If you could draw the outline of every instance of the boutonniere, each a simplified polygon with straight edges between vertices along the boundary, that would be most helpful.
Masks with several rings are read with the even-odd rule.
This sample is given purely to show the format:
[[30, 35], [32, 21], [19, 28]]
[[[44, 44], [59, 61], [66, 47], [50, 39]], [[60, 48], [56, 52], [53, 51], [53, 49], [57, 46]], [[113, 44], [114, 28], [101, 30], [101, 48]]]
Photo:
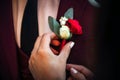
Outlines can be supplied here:
[[66, 41], [70, 39], [71, 38], [73, 34], [80, 35], [82, 34], [82, 28], [78, 21], [74, 19], [73, 18], [73, 8], [69, 8], [62, 17], [58, 20], [57, 20], [50, 16], [49, 15], [48, 20], [50, 28], [52, 31], [53, 32], [61, 39], [62, 39], [62, 44], [61, 42], [60, 51], [64, 45], [65, 45]]

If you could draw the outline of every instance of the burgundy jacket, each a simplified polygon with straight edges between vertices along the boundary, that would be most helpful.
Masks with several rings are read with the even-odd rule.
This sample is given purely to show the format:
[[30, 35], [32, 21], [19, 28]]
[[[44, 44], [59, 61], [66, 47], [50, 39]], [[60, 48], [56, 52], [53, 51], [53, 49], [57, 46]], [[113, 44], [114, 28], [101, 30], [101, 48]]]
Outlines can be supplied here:
[[[0, 80], [32, 80], [32, 77], [29, 71], [28, 66], [28, 61], [29, 57], [24, 54], [21, 49], [19, 49], [16, 43], [15, 38], [13, 22], [12, 9], [12, 0], [0, 0]], [[75, 42], [75, 46], [73, 47], [69, 57], [67, 63], [72, 63], [76, 64], [83, 65], [91, 69], [94, 69], [95, 67], [94, 59], [95, 47], [95, 41], [94, 37], [95, 33], [94, 31], [96, 27], [95, 25], [96, 23], [96, 13], [98, 8], [93, 7], [88, 1], [89, 0], [61, 0], [60, 3], [59, 11], [58, 12], [57, 19], [58, 19], [62, 16], [68, 8], [73, 7], [74, 9], [74, 19], [77, 19], [80, 23], [82, 25], [83, 31], [83, 35], [81, 36], [75, 36], [74, 34], [71, 40]]]

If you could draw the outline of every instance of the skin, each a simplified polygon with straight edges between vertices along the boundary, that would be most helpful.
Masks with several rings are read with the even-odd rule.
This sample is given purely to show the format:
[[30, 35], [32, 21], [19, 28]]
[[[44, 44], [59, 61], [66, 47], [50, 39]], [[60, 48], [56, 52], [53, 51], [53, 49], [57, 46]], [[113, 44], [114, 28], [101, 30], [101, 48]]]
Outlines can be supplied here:
[[[70, 70], [71, 76], [67, 79], [70, 80], [92, 80], [93, 76], [94, 76], [92, 72], [88, 69], [82, 65], [71, 64], [67, 64], [66, 67], [69, 72]], [[74, 70], [73, 71], [73, 69], [74, 69]]]
[[[29, 68], [33, 76], [36, 80], [61, 80], [59, 79], [64, 80], [65, 78], [65, 73], [66, 65], [66, 61], [69, 55], [71, 48], [69, 47], [71, 43], [70, 41], [67, 45], [66, 43], [66, 45], [61, 52], [59, 52], [49, 46], [50, 43], [54, 45], [55, 46], [59, 46], [60, 44], [60, 43], [56, 38], [55, 34], [51, 34], [52, 33], [48, 34], [45, 34], [41, 36], [38, 37], [34, 46], [34, 48], [31, 55], [29, 62]], [[25, 7], [27, 0], [12, 0], [13, 4], [12, 7], [13, 5], [13, 13], [14, 27], [16, 39], [18, 45], [20, 48], [20, 38], [21, 24], [22, 20]], [[71, 79], [86, 80], [87, 77], [87, 79], [92, 76], [88, 76], [86, 75], [90, 75], [93, 73], [88, 74], [86, 74], [87, 71], [89, 73], [90, 70], [86, 70], [85, 74], [84, 72], [81, 71], [81, 68], [83, 69], [83, 67], [85, 68], [86, 69], [84, 66], [82, 67], [76, 67], [74, 66], [82, 66], [80, 65], [73, 65], [75, 64], [69, 65], [67, 63], [67, 69], [71, 72], [71, 76], [68, 78]], [[72, 68], [74, 67], [74, 69], [78, 72], [77, 74], [74, 74], [70, 68], [70, 67]], [[82, 75], [78, 74], [79, 73], [81, 73], [81, 74]], [[47, 45], [47, 47], [44, 46]], [[46, 77], [47, 75], [47, 79]]]
[[72, 42], [67, 43], [61, 51], [59, 55], [55, 55], [53, 52], [50, 48], [50, 43], [53, 38], [54, 40], [55, 34], [53, 33], [47, 33], [49, 34], [45, 34], [37, 38], [35, 45], [29, 60], [29, 68], [32, 74], [35, 79], [36, 80], [65, 80], [65, 76], [66, 78], [65, 74], [66, 72], [65, 73], [66, 67], [66, 61], [69, 55], [71, 48], [70, 46]]
[[[60, 43], [56, 40], [54, 39], [57, 39], [55, 34], [53, 33], [48, 33], [38, 37], [36, 41], [31, 55], [29, 61], [29, 68], [35, 80], [65, 80], [66, 78], [66, 74], [65, 76], [66, 72], [65, 73], [66, 69], [70, 71], [71, 75], [68, 79], [69, 80], [86, 80], [92, 77], [93, 75], [93, 74], [90, 70], [85, 67], [81, 65], [69, 64], [66, 65], [66, 62], [69, 55], [70, 51], [73, 46], [74, 45], [70, 45], [74, 42], [68, 42], [63, 48], [60, 52], [59, 55], [57, 55], [53, 52], [55, 52], [50, 46], [50, 44], [59, 45]], [[75, 71], [76, 69], [76, 73]]]

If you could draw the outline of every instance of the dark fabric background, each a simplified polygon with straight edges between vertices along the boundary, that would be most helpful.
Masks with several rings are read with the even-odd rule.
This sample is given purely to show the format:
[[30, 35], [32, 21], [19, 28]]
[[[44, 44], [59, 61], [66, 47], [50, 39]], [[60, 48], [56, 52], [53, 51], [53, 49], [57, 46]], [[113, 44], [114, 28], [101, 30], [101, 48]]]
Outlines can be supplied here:
[[99, 27], [97, 31], [98, 31], [98, 35], [97, 40], [99, 44], [99, 59], [97, 73], [96, 72], [97, 78], [95, 79], [100, 80], [120, 80], [120, 78], [118, 78], [119, 72], [118, 65], [119, 61], [117, 56], [118, 56], [120, 48], [119, 45], [119, 40], [120, 42], [119, 35], [119, 30], [120, 24], [119, 20], [120, 18], [120, 14], [118, 10], [119, 10], [118, 8], [120, 7], [118, 2], [113, 0], [104, 0], [100, 3], [102, 3], [101, 15], [99, 16], [100, 18], [98, 19], [99, 23], [98, 25]]
[[[92, 70], [94, 70], [97, 64], [97, 70], [92, 72], [97, 72], [95, 73], [96, 77], [96, 80], [117, 80], [117, 71], [118, 71], [117, 67], [116, 55], [118, 46], [119, 38], [118, 28], [119, 26], [119, 16], [117, 11], [118, 5], [112, 1], [110, 0], [102, 3], [102, 9], [99, 21], [99, 24], [97, 28], [98, 29], [95, 34], [96, 34], [97, 46], [99, 49], [97, 50], [98, 60], [99, 60], [96, 65], [95, 63], [93, 66], [91, 55], [93, 55], [91, 51], [90, 50], [94, 47], [90, 47], [94, 44], [90, 36], [92, 34], [87, 34], [91, 32], [92, 32], [93, 26], [92, 28], [92, 23], [95, 23], [92, 20], [94, 16], [93, 14], [92, 14], [95, 9], [96, 12], [96, 8], [90, 5], [87, 1], [88, 0], [76, 0], [76, 3], [74, 0], [68, 1], [70, 0], [63, 0], [61, 4], [59, 5], [61, 6], [59, 10], [58, 19], [62, 16], [65, 11], [70, 7], [74, 7], [75, 9], [75, 19], [79, 20], [79, 21], [83, 27], [85, 34], [79, 38], [75, 36], [71, 39], [77, 43], [72, 50], [67, 63], [82, 64], [86, 66]], [[20, 70], [24, 67], [28, 67], [27, 64], [18, 70], [18, 63], [21, 59], [18, 58], [17, 55], [19, 55], [16, 50], [16, 43], [14, 35], [13, 24], [12, 13], [11, 0], [0, 0], [0, 80], [18, 80], [20, 79], [19, 70]], [[27, 57], [23, 57], [23, 60], [28, 60], [28, 58]], [[28, 61], [24, 61], [26, 62], [21, 63], [21, 65], [23, 65]], [[78, 4], [82, 2], [85, 4]], [[22, 58], [20, 53], [20, 56], [18, 57]], [[90, 52], [89, 53], [89, 54], [86, 53]], [[28, 69], [29, 68], [25, 69], [28, 70]], [[67, 2], [67, 7], [66, 5]]]

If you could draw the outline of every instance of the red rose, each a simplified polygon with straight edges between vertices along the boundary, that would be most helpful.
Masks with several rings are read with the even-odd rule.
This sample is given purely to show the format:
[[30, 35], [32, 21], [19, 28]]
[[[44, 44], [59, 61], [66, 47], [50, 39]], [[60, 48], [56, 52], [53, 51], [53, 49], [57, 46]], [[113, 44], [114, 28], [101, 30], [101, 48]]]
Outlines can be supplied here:
[[66, 24], [70, 29], [71, 33], [76, 34], [80, 34], [78, 35], [82, 34], [82, 28], [78, 21], [77, 20], [69, 19], [68, 20]]

